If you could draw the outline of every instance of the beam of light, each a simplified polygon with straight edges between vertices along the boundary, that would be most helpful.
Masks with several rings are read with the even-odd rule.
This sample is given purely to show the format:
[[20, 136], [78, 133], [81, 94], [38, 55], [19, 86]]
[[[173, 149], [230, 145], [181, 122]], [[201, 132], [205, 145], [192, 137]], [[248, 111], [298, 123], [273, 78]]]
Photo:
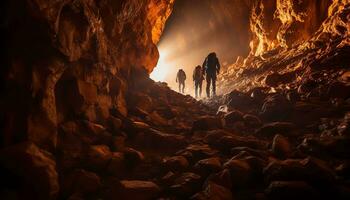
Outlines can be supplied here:
[[[175, 5], [174, 11], [168, 20], [160, 40], [157, 44], [160, 56], [159, 61], [149, 77], [156, 81], [166, 82], [171, 89], [178, 91], [178, 85], [175, 81], [178, 70], [183, 69], [187, 76], [185, 93], [194, 96], [194, 83], [192, 79], [192, 74], [195, 67], [202, 64], [206, 56], [211, 52], [216, 52], [223, 68], [223, 63], [233, 63], [237, 56], [248, 52], [248, 43], [241, 41], [248, 41], [248, 35], [243, 31], [249, 28], [240, 30], [239, 27], [232, 26], [232, 20], [237, 19], [236, 15], [232, 16], [230, 10], [224, 6], [228, 0], [216, 0], [212, 7], [211, 1], [197, 0], [179, 0]], [[204, 96], [206, 84], [204, 80], [202, 87], [202, 96]], [[218, 95], [221, 92], [217, 90]], [[218, 5], [216, 2], [220, 2]]]
[[156, 81], [164, 82], [167, 76], [168, 76], [169, 68], [168, 64], [167, 63], [166, 58], [167, 54], [166, 51], [159, 49], [159, 52], [160, 56], [158, 62], [156, 66], [150, 75], [150, 78]]

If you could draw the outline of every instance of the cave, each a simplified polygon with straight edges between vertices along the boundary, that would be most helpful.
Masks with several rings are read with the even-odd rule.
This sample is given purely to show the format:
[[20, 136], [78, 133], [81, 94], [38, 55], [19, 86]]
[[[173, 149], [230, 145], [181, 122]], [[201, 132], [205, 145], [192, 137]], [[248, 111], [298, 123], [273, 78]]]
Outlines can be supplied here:
[[[303, 199], [350, 199], [350, 51], [350, 0], [88, 0], [2, 0], [0, 16], [1, 42], [4, 51], [1, 55], [0, 110], [0, 199], [18, 200], [103, 199], [139, 200], [166, 199], [171, 200], [194, 199], [198, 200]], [[186, 72], [185, 91], [178, 91], [178, 82], [183, 82], [178, 72], [181, 68]], [[195, 95], [194, 85], [202, 86], [202, 96]], [[199, 77], [194, 73], [199, 64]], [[215, 83], [216, 87], [206, 86]]]

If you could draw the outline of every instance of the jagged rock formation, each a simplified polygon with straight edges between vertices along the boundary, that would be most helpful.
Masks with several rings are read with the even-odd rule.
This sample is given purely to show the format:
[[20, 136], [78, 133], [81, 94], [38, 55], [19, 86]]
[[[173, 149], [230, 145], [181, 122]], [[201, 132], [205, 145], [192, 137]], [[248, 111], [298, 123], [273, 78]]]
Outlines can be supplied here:
[[199, 102], [189, 96], [184, 96], [169, 89], [166, 84], [154, 82], [147, 77], [157, 61], [158, 53], [155, 44], [158, 40], [173, 4], [173, 0], [134, 0], [122, 1], [102, 0], [98, 1], [88, 0], [62, 1], [17, 0], [5, 2], [7, 9], [0, 28], [7, 34], [6, 47], [8, 51], [2, 64], [1, 89], [1, 128], [0, 173], [0, 199], [227, 199], [349, 199], [349, 143], [349, 73], [345, 70], [349, 63], [349, 16], [350, 2], [346, 0], [322, 1], [291, 1], [287, 0], [267, 1], [227, 1], [227, 7], [237, 16], [246, 16], [242, 29], [252, 34], [251, 52], [247, 59], [238, 59], [235, 68], [229, 68], [223, 77], [221, 88], [230, 91], [227, 95]]
[[[251, 15], [251, 28], [253, 36], [250, 55], [246, 59], [239, 58], [236, 63], [230, 66], [227, 71], [223, 74], [220, 86], [223, 92], [229, 92], [231, 88], [242, 89], [248, 90], [254, 87], [267, 86], [277, 86], [289, 77], [288, 83], [292, 82], [299, 86], [298, 81], [304, 80], [314, 70], [318, 71], [325, 67], [329, 67], [328, 70], [340, 70], [346, 66], [348, 62], [347, 56], [348, 50], [348, 17], [349, 1], [334, 1], [331, 3], [328, 1], [298, 1], [299, 3], [292, 1], [274, 1], [276, 6], [266, 12], [269, 14], [274, 13], [275, 17], [271, 22], [271, 18], [262, 12], [263, 9], [259, 9], [261, 15]], [[267, 79], [273, 79], [276, 83], [271, 85], [264, 78], [273, 73], [280, 73], [271, 76]], [[259, 7], [266, 8], [266, 4], [263, 4], [271, 1], [264, 1]], [[300, 11], [298, 6], [308, 11], [306, 12]], [[284, 26], [282, 22], [286, 22]]]
[[127, 112], [125, 97], [128, 85], [132, 83], [131, 76], [141, 69], [153, 70], [158, 58], [158, 52], [154, 42], [158, 40], [166, 19], [170, 14], [173, 1], [169, 0], [159, 1], [111, 1], [107, 0], [99, 1], [25, 1], [6, 1], [5, 12], [7, 14], [3, 20], [3, 29], [8, 33], [7, 50], [8, 56], [4, 61], [4, 92], [3, 99], [4, 105], [5, 132], [4, 143], [9, 144], [28, 139], [47, 149], [53, 149], [56, 144], [57, 127], [59, 123], [78, 116], [96, 122], [103, 123], [109, 115], [109, 109], [114, 108], [125, 116]]

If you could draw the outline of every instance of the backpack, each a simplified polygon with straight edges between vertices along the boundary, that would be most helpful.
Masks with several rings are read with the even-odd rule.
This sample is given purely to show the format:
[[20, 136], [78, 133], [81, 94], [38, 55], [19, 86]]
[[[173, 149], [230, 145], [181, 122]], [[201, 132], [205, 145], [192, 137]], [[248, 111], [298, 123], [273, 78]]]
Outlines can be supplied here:
[[218, 62], [216, 57], [215, 54], [209, 54], [206, 61], [206, 69], [208, 73], [208, 71], [211, 72], [215, 72], [216, 70], [217, 64]]
[[177, 77], [180, 82], [184, 81], [186, 79], [186, 75], [184, 71], [183, 70], [179, 70], [178, 73]]
[[204, 79], [203, 76], [202, 72], [202, 68], [199, 66], [197, 66], [194, 71], [193, 79], [196, 81], [200, 81]]

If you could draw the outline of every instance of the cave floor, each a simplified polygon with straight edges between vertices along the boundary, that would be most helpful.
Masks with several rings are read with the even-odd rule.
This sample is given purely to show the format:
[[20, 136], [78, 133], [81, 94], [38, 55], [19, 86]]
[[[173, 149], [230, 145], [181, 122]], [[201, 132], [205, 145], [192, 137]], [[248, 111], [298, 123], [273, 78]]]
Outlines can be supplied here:
[[[255, 89], [252, 94], [234, 91], [224, 96], [198, 101], [189, 96], [184, 96], [158, 83], [153, 83], [141, 92], [136, 92], [130, 97], [146, 97], [135, 102], [127, 117], [113, 116], [122, 123], [115, 130], [105, 127], [109, 131], [93, 139], [89, 137], [78, 145], [85, 146], [78, 159], [73, 160], [69, 154], [78, 152], [62, 149], [62, 155], [57, 160], [62, 178], [62, 185], [72, 180], [76, 186], [72, 193], [72, 188], [60, 191], [63, 198], [78, 196], [89, 199], [113, 199], [117, 197], [123, 199], [290, 199], [294, 198], [311, 199], [346, 199], [349, 194], [349, 157], [350, 153], [349, 124], [349, 116], [347, 112], [350, 108], [349, 102], [339, 100], [333, 101], [312, 97], [305, 98], [295, 93], [266, 93], [262, 90]], [[77, 126], [95, 127], [99, 125], [84, 121], [76, 121]], [[62, 145], [70, 139], [61, 137]], [[98, 134], [93, 127], [90, 131]], [[88, 192], [81, 188], [90, 188]]]

